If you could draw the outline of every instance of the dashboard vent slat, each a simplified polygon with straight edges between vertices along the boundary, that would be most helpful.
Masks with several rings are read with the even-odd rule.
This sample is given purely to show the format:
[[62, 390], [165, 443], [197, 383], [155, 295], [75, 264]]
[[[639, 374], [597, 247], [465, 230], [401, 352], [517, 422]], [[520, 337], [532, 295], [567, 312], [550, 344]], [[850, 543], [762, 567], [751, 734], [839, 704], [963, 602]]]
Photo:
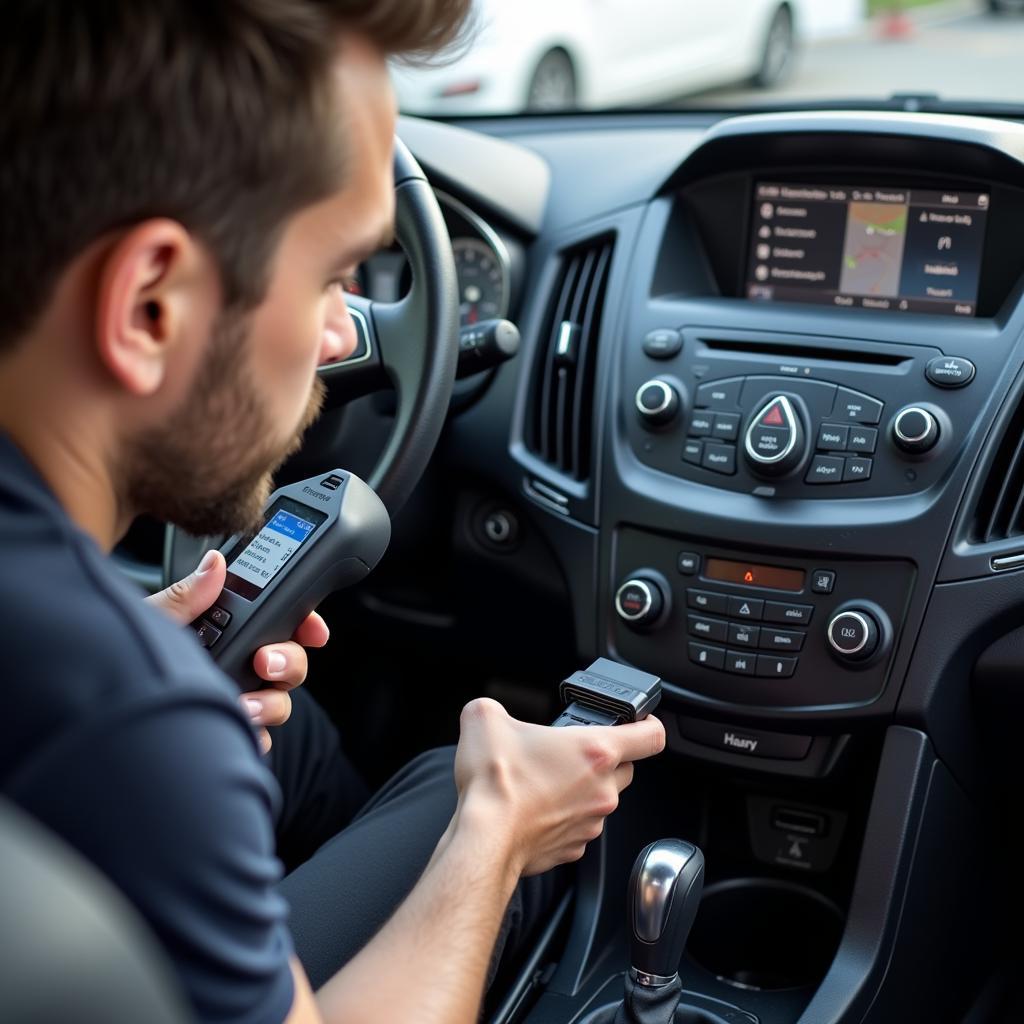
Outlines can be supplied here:
[[987, 543], [1024, 535], [1024, 400], [1015, 411], [998, 443], [979, 494], [971, 525], [971, 540], [976, 543]]
[[614, 239], [603, 235], [564, 252], [547, 314], [542, 324], [526, 424], [526, 446], [548, 464], [576, 480], [587, 480], [591, 470], [597, 347]]

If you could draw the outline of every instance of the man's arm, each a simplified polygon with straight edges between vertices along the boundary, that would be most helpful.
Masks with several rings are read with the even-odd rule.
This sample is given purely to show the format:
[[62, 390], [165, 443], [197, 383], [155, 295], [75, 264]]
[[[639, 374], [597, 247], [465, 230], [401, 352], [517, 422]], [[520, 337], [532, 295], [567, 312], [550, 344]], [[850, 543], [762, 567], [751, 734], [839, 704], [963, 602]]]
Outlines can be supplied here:
[[368, 1024], [391, 1019], [423, 1024], [473, 1024], [477, 1019], [488, 965], [505, 909], [520, 876], [540, 872], [582, 856], [587, 842], [596, 838], [632, 775], [632, 761], [655, 754], [664, 747], [664, 729], [656, 719], [617, 728], [548, 728], [514, 721], [493, 701], [479, 700], [465, 708], [455, 768], [459, 805], [417, 885], [374, 939], [316, 994], [315, 1001], [300, 965], [293, 963], [297, 992], [287, 1024]]

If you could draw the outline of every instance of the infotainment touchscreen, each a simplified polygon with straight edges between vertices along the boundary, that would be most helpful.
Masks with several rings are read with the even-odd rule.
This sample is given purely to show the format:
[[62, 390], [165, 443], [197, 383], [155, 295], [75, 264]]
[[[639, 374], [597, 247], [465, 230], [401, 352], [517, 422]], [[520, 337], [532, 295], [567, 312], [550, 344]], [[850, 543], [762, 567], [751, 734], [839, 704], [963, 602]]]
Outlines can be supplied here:
[[975, 316], [983, 241], [990, 194], [969, 191], [758, 182], [755, 187], [746, 290], [747, 298], [764, 301], [796, 301], [846, 307]]

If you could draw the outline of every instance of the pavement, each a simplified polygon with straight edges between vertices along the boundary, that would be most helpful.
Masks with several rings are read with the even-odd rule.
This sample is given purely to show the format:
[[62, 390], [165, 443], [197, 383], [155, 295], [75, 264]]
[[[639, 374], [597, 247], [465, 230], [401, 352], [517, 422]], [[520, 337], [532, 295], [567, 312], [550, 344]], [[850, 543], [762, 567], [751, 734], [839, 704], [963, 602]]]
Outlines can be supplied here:
[[888, 97], [894, 93], [938, 93], [941, 98], [1024, 103], [1024, 15], [994, 15], [986, 12], [984, 0], [950, 0], [907, 12], [908, 35], [888, 39], [883, 17], [867, 22], [861, 30], [848, 37], [804, 45], [787, 80], [773, 89], [723, 88], [680, 99], [673, 106], [715, 106], [784, 105], [789, 102]]

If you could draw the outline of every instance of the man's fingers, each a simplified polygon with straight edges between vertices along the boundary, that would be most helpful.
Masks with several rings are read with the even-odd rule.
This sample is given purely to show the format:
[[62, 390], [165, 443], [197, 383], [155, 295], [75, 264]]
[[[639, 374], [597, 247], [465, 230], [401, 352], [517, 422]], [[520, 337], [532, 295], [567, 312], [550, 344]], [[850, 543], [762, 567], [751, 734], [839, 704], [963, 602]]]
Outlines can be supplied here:
[[292, 639], [303, 647], [316, 648], [323, 647], [328, 641], [330, 634], [327, 624], [318, 613], [312, 612], [297, 628]]
[[666, 740], [664, 727], [660, 720], [652, 715], [638, 722], [625, 724], [613, 727], [606, 727], [609, 741], [619, 753], [619, 763], [636, 761], [656, 755], [664, 749]]
[[632, 762], [626, 762], [618, 766], [614, 772], [615, 782], [617, 789], [620, 793], [630, 785], [633, 779], [634, 769]]
[[223, 588], [226, 576], [226, 568], [224, 557], [219, 551], [214, 550], [206, 553], [195, 571], [188, 576], [146, 599], [182, 624], [188, 624], [212, 606]]
[[304, 682], [308, 669], [308, 661], [305, 649], [293, 640], [284, 643], [268, 645], [259, 649], [253, 657], [254, 672], [262, 679], [284, 689], [289, 689], [300, 685]]
[[240, 697], [244, 711], [254, 725], [273, 726], [284, 724], [290, 716], [292, 708], [290, 695], [286, 692], [274, 689], [265, 689], [245, 693]]

